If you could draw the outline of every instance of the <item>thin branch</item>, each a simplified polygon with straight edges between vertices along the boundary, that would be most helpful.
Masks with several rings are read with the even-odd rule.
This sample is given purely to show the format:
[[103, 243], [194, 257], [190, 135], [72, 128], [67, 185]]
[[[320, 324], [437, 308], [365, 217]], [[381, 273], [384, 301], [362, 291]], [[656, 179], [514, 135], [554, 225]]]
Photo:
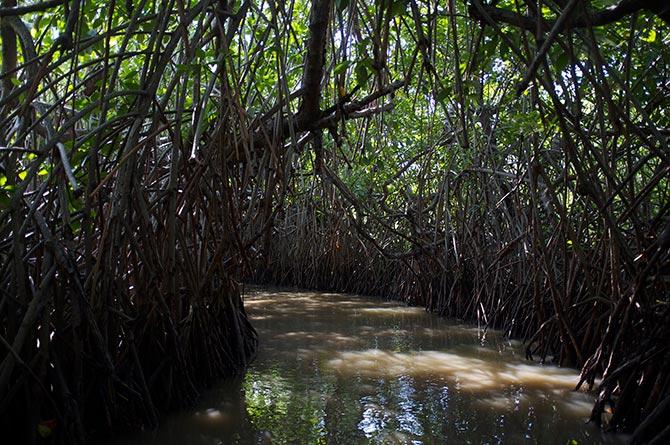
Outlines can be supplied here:
[[21, 6], [7, 7], [0, 7], [0, 18], [4, 17], [15, 16], [23, 15], [36, 12], [43, 12], [49, 9], [54, 8], [60, 6], [65, 3], [65, 0], [49, 0], [44, 2], [28, 5]]

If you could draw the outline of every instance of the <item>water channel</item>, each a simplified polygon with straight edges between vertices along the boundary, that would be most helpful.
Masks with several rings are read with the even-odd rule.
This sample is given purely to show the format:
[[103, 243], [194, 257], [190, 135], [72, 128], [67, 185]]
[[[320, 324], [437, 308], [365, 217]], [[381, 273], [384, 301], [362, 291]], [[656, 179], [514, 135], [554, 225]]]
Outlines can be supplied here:
[[521, 344], [504, 338], [500, 332], [483, 330], [428, 314], [424, 310], [370, 298], [337, 294], [252, 289], [246, 292], [245, 305], [260, 336], [261, 344], [258, 356], [244, 376], [227, 381], [205, 393], [195, 408], [167, 417], [158, 430], [119, 438], [110, 444], [354, 444], [523, 444], [595, 444], [624, 443], [622, 438], [601, 432], [596, 426], [586, 423], [592, 404], [593, 394], [572, 391], [578, 374], [576, 370], [541, 365], [525, 360]]

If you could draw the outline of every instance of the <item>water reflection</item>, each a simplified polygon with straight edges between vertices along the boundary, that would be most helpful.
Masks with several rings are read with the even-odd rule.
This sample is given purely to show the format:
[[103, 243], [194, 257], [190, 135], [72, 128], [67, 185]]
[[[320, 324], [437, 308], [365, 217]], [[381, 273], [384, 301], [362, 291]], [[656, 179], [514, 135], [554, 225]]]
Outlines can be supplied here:
[[523, 443], [564, 444], [573, 439], [581, 443], [624, 443], [619, 437], [604, 435], [594, 426], [585, 424], [593, 396], [585, 393], [571, 391], [577, 376], [576, 371], [537, 365], [524, 361], [519, 342], [509, 342], [494, 330], [484, 333], [476, 328], [437, 318], [420, 309], [400, 306], [396, 303], [334, 294], [252, 291], [246, 295], [245, 304], [261, 337], [260, 355], [243, 378], [226, 382], [206, 394], [195, 409], [169, 418], [159, 430], [123, 439], [112, 443], [151, 444], [366, 444]]

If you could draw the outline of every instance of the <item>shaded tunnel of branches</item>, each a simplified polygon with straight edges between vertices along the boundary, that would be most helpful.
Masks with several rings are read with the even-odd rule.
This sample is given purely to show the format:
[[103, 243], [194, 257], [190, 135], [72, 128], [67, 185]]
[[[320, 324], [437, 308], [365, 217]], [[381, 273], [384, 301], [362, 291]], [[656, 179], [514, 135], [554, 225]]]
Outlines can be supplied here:
[[0, 426], [26, 443], [40, 443], [39, 426], [51, 418], [55, 443], [80, 443], [106, 432], [155, 426], [166, 411], [191, 404], [205, 385], [243, 371], [256, 352], [258, 338], [244, 311], [238, 282], [249, 281], [378, 295], [400, 299], [444, 315], [472, 321], [525, 341], [527, 359], [582, 368], [579, 386], [597, 387], [592, 420], [601, 425], [601, 413], [611, 406], [614, 414], [603, 428], [633, 433], [632, 443], [669, 441], [670, 393], [670, 49], [670, 6], [661, 0], [453, 0], [131, 1], [55, 0], [26, 4], [3, 0], [0, 7], [1, 78], [0, 137]]

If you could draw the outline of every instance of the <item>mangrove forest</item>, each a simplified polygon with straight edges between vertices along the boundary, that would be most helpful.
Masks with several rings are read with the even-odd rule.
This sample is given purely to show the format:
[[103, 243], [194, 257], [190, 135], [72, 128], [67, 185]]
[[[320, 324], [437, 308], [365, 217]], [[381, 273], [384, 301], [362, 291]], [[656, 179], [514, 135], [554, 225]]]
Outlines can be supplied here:
[[507, 444], [670, 443], [670, 1], [657, 0], [0, 0], [0, 442], [4, 444], [397, 444], [488, 443]]

